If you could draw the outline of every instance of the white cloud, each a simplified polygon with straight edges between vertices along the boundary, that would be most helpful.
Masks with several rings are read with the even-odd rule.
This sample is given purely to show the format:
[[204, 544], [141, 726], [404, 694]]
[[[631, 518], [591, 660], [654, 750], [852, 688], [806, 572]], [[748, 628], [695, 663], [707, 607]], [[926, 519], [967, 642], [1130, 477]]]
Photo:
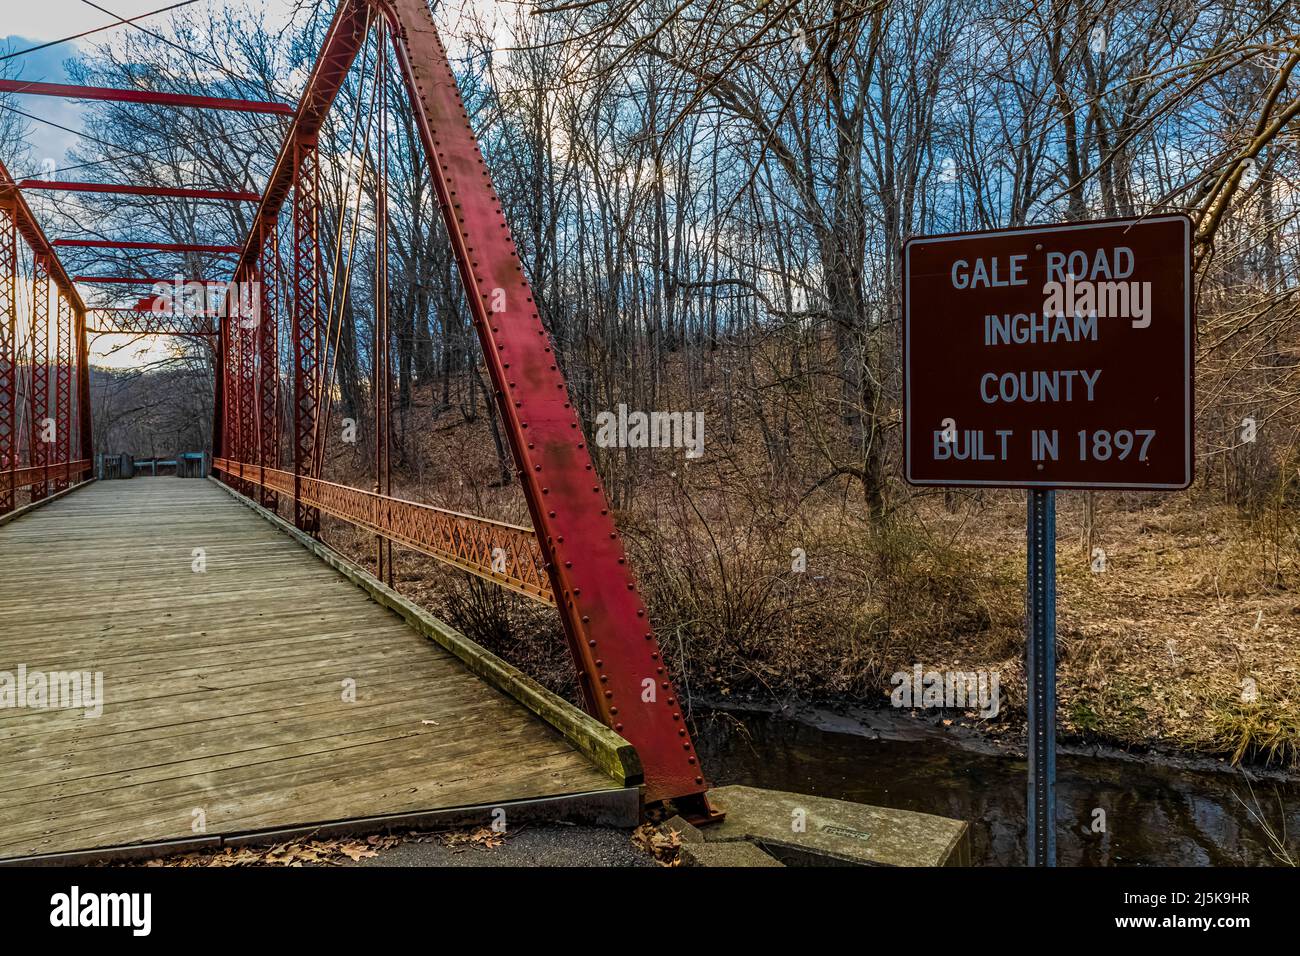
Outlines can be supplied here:
[[[54, 40], [112, 23], [116, 18], [100, 12], [80, 0], [42, 0], [32, 3], [9, 0], [4, 3], [3, 28], [5, 34], [35, 41], [47, 41]], [[168, 3], [156, 0], [95, 0], [98, 5], [113, 11], [118, 16], [128, 18], [147, 13]]]

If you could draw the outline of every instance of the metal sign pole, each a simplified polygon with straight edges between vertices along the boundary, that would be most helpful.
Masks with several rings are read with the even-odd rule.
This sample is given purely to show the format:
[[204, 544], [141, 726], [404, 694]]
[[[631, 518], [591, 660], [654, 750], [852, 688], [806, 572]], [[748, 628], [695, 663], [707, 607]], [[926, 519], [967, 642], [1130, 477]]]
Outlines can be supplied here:
[[1055, 503], [1054, 490], [1035, 490], [1028, 491], [1028, 567], [1026, 673], [1028, 684], [1028, 865], [1032, 867], [1056, 866], [1055, 804], [1056, 704], [1056, 642]]

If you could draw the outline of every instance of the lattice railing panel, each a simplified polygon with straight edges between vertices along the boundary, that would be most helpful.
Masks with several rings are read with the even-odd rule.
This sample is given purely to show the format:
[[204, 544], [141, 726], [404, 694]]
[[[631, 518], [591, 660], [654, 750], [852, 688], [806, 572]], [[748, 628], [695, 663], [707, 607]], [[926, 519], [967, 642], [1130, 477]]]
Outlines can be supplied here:
[[[397, 543], [549, 605], [555, 605], [545, 566], [534, 532], [529, 529], [303, 476], [299, 478], [303, 506], [312, 508], [381, 535]], [[291, 472], [218, 458], [213, 467], [232, 477], [292, 498], [295, 476]]]
[[88, 459], [71, 462], [20, 468], [13, 471], [0, 471], [0, 496], [11, 495], [18, 489], [47, 481], [69, 482], [74, 480], [91, 468], [91, 463]]

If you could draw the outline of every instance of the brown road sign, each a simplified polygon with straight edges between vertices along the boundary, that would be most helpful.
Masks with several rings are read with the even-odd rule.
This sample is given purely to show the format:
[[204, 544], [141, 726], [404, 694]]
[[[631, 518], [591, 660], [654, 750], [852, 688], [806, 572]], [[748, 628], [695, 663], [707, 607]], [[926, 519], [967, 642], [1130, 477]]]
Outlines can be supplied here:
[[1188, 487], [1193, 478], [1193, 316], [1190, 247], [1192, 228], [1188, 216], [1170, 215], [1139, 220], [1105, 221], [913, 238], [904, 246], [904, 426], [907, 481], [917, 485], [984, 486], [1112, 489], [1175, 489]]

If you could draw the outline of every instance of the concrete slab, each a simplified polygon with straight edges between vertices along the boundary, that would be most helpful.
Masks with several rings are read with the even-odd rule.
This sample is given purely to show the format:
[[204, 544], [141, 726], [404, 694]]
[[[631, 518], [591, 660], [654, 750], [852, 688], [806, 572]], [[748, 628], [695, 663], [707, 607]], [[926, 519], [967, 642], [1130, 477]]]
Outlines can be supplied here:
[[685, 867], [781, 867], [785, 865], [766, 853], [752, 842], [693, 843], [684, 843], [680, 851], [681, 865]]
[[968, 826], [965, 822], [932, 815], [792, 793], [739, 786], [728, 786], [709, 790], [709, 803], [726, 814], [724, 821], [700, 829], [708, 843], [754, 842], [787, 865], [964, 866], [970, 863]]
[[675, 815], [662, 823], [658, 828], [663, 834], [676, 833], [682, 843], [705, 843], [705, 838], [701, 830], [680, 816]]

